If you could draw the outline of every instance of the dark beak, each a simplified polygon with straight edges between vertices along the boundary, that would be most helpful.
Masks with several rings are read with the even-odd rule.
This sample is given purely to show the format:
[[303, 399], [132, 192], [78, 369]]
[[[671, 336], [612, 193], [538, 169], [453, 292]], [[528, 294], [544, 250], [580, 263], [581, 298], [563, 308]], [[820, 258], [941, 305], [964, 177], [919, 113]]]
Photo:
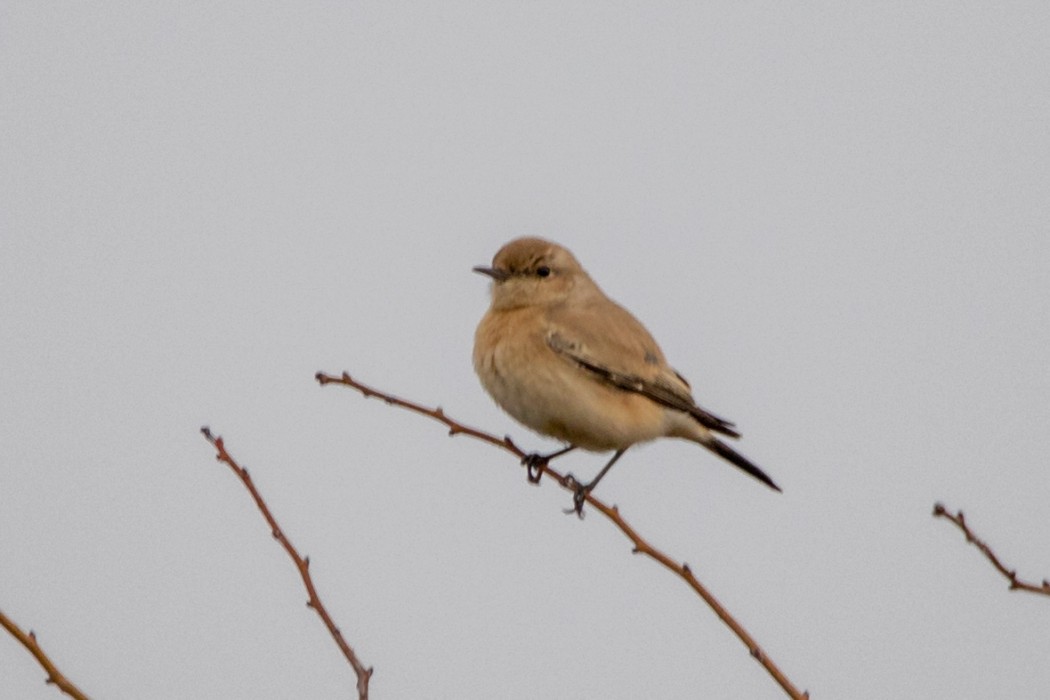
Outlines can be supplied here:
[[476, 266], [472, 268], [474, 272], [489, 276], [498, 282], [506, 279], [509, 275], [506, 271], [482, 266]]

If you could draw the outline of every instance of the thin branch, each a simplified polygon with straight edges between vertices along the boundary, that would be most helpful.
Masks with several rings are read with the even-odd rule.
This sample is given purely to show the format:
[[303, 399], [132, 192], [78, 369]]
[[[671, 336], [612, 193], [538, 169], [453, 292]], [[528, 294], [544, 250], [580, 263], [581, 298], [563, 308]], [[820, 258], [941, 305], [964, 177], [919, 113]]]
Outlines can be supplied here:
[[1009, 582], [1009, 589], [1025, 591], [1050, 596], [1050, 581], [1044, 579], [1040, 585], [1026, 582], [1018, 578], [1016, 570], [1007, 568], [989, 546], [972, 532], [966, 523], [964, 513], [960, 510], [954, 515], [947, 511], [943, 504], [939, 503], [934, 504], [933, 517], [943, 517], [954, 523], [964, 534], [968, 542], [977, 547], [991, 563]]
[[34, 657], [47, 673], [46, 683], [55, 685], [65, 694], [78, 700], [89, 700], [87, 696], [62, 674], [37, 642], [34, 632], [31, 630], [27, 633], [22, 630], [8, 617], [0, 610], [0, 624], [12, 634]]
[[217, 459], [228, 465], [244, 484], [270, 527], [273, 537], [278, 540], [293, 561], [301, 576], [308, 595], [307, 606], [316, 611], [344, 656], [353, 669], [357, 677], [357, 689], [359, 700], [367, 700], [369, 681], [373, 672], [372, 668], [365, 668], [330, 616], [318, 595], [309, 570], [309, 557], [302, 557], [280, 527], [253, 482], [246, 468], [239, 465], [226, 450], [222, 438], [211, 433], [208, 427], [202, 427], [201, 432], [217, 451]]
[[[687, 564], [679, 563], [653, 546], [622, 518], [616, 506], [609, 506], [588, 492], [583, 496], [589, 504], [608, 518], [633, 543], [633, 552], [647, 556], [678, 576], [704, 600], [721, 620], [727, 625], [786, 693], [790, 697], [797, 700], [810, 698], [808, 692], [798, 690], [744, 628], [696, 578]], [[354, 380], [345, 372], [339, 377], [318, 372], [315, 378], [321, 386], [333, 383], [347, 386], [360, 392], [366, 397], [377, 397], [388, 403], [434, 419], [448, 427], [450, 436], [464, 434], [503, 449], [515, 455], [528, 467], [538, 467], [541, 474], [547, 475], [568, 491], [576, 493], [577, 483], [571, 476], [561, 474], [542, 461], [518, 448], [509, 437], [499, 438], [480, 430], [462, 424], [448, 417], [440, 407], [430, 408], [381, 392]]]

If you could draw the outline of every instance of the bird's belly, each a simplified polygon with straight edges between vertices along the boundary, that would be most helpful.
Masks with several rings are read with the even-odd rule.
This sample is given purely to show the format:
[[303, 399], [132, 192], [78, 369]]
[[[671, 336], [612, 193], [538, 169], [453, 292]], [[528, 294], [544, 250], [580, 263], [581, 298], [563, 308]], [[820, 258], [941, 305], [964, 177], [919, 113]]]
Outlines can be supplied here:
[[537, 432], [592, 451], [616, 450], [666, 434], [666, 409], [641, 396], [605, 385], [585, 374], [577, 367], [556, 357], [552, 362], [528, 362], [528, 356], [537, 352], [550, 352], [546, 347], [529, 349], [509, 343], [499, 343], [489, 357], [475, 358], [475, 362], [489, 363], [487, 367], [478, 367], [478, 373], [486, 390], [503, 409], [518, 421]]

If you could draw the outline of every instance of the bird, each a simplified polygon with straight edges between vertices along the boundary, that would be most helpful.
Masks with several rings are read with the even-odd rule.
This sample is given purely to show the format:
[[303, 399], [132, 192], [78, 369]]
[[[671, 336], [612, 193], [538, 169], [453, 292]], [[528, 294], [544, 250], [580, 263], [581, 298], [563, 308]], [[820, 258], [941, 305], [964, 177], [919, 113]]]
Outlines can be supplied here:
[[528, 455], [530, 480], [537, 480], [531, 469], [576, 448], [594, 452], [614, 452], [597, 476], [585, 485], [573, 479], [575, 512], [580, 515], [586, 497], [630, 446], [664, 437], [680, 438], [697, 443], [778, 492], [782, 489], [760, 468], [720, 439], [741, 437], [734, 424], [697, 405], [687, 380], [670, 366], [654, 338], [636, 317], [607, 296], [567, 248], [542, 238], [524, 237], [507, 242], [493, 257], [491, 266], [475, 266], [473, 271], [491, 278], [491, 303], [475, 331], [473, 365], [484, 389], [504, 411], [524, 426], [565, 443], [565, 448], [546, 456]]

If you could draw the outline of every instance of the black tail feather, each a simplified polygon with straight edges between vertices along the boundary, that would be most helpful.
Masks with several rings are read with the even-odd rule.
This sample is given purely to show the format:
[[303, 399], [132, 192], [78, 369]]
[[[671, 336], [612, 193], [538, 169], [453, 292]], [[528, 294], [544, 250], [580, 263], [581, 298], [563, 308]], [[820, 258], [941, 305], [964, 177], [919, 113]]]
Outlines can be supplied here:
[[708, 448], [743, 471], [775, 490], [781, 493], [781, 489], [761, 469], [723, 442], [716, 438], [712, 437], [710, 441], [702, 443]]

